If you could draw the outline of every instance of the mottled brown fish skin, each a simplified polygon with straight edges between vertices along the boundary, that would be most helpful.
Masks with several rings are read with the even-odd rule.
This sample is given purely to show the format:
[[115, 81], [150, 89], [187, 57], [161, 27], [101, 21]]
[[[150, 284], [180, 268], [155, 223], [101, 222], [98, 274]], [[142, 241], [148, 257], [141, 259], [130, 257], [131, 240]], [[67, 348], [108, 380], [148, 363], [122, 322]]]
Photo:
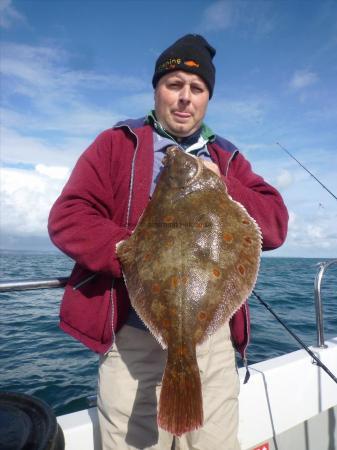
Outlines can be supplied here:
[[250, 294], [257, 277], [261, 248], [261, 236], [257, 225], [242, 206], [228, 196], [225, 185], [220, 178], [204, 166], [200, 160], [174, 147], [167, 151], [164, 163], [164, 168], [152, 198], [131, 237], [120, 245], [117, 252], [121, 262], [125, 279], [132, 305], [153, 334], [168, 352], [167, 362], [163, 377], [158, 416], [158, 425], [177, 436], [202, 426], [203, 421], [201, 385], [196, 356], [196, 345], [201, 343], [229, 319]]

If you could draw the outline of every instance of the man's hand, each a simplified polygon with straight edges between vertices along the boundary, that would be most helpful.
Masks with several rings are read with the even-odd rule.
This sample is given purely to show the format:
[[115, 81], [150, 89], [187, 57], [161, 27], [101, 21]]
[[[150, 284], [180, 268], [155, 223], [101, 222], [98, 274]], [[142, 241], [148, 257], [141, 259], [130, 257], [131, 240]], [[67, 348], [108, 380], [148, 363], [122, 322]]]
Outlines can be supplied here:
[[221, 176], [219, 168], [216, 164], [210, 161], [202, 159], [203, 164], [209, 169], [214, 172], [214, 173], [220, 177]]

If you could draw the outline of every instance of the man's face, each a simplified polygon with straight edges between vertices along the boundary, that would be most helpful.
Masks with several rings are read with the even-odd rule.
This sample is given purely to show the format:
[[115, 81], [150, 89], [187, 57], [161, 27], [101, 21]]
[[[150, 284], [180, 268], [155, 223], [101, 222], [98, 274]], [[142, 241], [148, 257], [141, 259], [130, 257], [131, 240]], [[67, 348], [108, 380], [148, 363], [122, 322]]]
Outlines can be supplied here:
[[190, 135], [199, 129], [205, 116], [209, 99], [209, 92], [205, 83], [198, 75], [189, 73], [182, 71], [175, 71], [161, 77], [155, 89], [155, 110], [157, 119], [168, 132], [178, 137], [185, 137]]

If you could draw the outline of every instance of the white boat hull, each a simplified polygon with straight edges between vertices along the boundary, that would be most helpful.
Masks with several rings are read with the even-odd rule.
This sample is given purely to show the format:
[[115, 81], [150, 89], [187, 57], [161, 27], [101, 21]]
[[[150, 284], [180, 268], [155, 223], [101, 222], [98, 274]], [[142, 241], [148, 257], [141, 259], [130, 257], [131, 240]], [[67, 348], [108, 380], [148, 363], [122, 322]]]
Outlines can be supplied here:
[[[336, 415], [337, 411], [337, 385], [324, 371], [312, 363], [312, 359], [304, 350], [300, 350], [250, 366], [251, 377], [247, 384], [241, 384], [240, 405], [239, 439], [243, 450], [254, 449], [265, 450], [330, 450], [337, 449]], [[66, 444], [66, 450], [100, 450], [97, 432], [97, 411], [95, 407], [89, 409], [58, 417], [58, 421], [64, 432]], [[332, 373], [337, 374], [337, 337], [327, 342], [328, 348], [324, 349], [311, 348], [328, 368]], [[245, 375], [245, 369], [239, 369], [240, 378], [242, 383]]]

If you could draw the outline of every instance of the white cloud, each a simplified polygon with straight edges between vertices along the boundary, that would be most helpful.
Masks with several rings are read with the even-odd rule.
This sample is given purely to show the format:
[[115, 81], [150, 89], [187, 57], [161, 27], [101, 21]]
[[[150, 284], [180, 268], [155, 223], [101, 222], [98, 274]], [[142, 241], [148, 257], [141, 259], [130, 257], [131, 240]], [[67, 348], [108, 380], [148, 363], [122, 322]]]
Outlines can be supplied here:
[[214, 32], [221, 31], [240, 26], [240, 34], [249, 34], [256, 37], [270, 33], [274, 29], [276, 20], [274, 18], [275, 13], [269, 2], [250, 2], [231, 0], [218, 0], [207, 7], [202, 13], [202, 19], [197, 31], [208, 32]]
[[267, 103], [264, 99], [248, 98], [248, 97], [244, 99], [223, 97], [219, 96], [209, 104], [208, 115], [211, 119], [212, 124], [218, 124], [216, 123], [226, 124], [226, 126], [238, 124], [242, 129], [242, 121], [255, 123], [261, 121], [265, 114], [268, 107]]
[[64, 167], [62, 177], [60, 168], [41, 166], [36, 170], [31, 171], [16, 169], [10, 169], [6, 168], [1, 170], [1, 184], [0, 188], [1, 196], [1, 228], [3, 233], [8, 234], [31, 235], [35, 236], [46, 235], [48, 214], [50, 209], [60, 192], [65, 182], [68, 172]]
[[289, 223], [288, 221], [289, 228], [294, 227], [296, 226], [297, 216], [295, 212], [290, 210], [288, 211], [289, 215]]
[[[316, 241], [318, 239], [322, 239], [324, 238], [324, 231], [322, 226], [315, 224], [308, 224], [306, 228], [307, 233], [308, 237]], [[323, 239], [322, 243], [323, 244], [325, 243]]]
[[[54, 105], [47, 109], [42, 108], [33, 114], [29, 114], [9, 109], [4, 109], [0, 110], [2, 118], [2, 136], [11, 135], [17, 135], [29, 137], [38, 137], [41, 133], [49, 144], [53, 141], [48, 133], [57, 133], [58, 141], [63, 138], [72, 136], [85, 137], [89, 138], [104, 129], [110, 127], [122, 118], [122, 113], [117, 113], [111, 109], [100, 107], [79, 102], [73, 102], [69, 107], [68, 111], [61, 105]], [[2, 138], [2, 146], [5, 147], [5, 140]], [[19, 126], [24, 123], [24, 127]], [[13, 151], [8, 147], [8, 151]], [[121, 110], [123, 108], [116, 108]], [[43, 140], [43, 138], [38, 139]]]
[[311, 71], [307, 70], [299, 70], [294, 73], [294, 74], [289, 83], [290, 87], [296, 90], [302, 89], [307, 87], [318, 82], [319, 78], [317, 74]]
[[226, 29], [231, 26], [233, 18], [233, 6], [232, 2], [222, 0], [212, 4], [208, 7], [206, 9], [203, 14], [203, 25], [202, 27], [204, 31], [216, 31]]
[[25, 136], [14, 130], [3, 127], [0, 131], [1, 135], [1, 157], [4, 162], [12, 164], [20, 163], [34, 165], [41, 163], [48, 165], [56, 165], [72, 167], [80, 154], [89, 143], [85, 138], [77, 139], [66, 139], [60, 144], [53, 143], [51, 138], [50, 140], [34, 136]]
[[313, 203], [308, 207], [309, 212], [299, 208], [297, 213], [292, 209], [289, 210], [289, 224], [287, 240], [283, 247], [276, 252], [280, 255], [288, 255], [312, 257], [335, 257], [337, 246], [337, 235], [333, 232], [335, 223], [337, 216], [334, 211], [323, 210]]
[[21, 22], [25, 22], [25, 20], [24, 16], [17, 11], [12, 5], [12, 0], [0, 0], [0, 27], [8, 29], [12, 26], [14, 22], [20, 21]]
[[284, 189], [285, 189], [291, 185], [294, 181], [294, 179], [292, 175], [289, 170], [282, 169], [278, 176], [276, 178], [276, 187], [281, 190]]
[[75, 70], [70, 69], [71, 55], [59, 47], [38, 46], [10, 43], [4, 43], [2, 46], [2, 58], [1, 71], [5, 77], [11, 77], [12, 88], [22, 94], [34, 98], [38, 98], [43, 92], [43, 98], [51, 98], [61, 101], [66, 101], [75, 98], [79, 95], [78, 88], [85, 89], [97, 90], [108, 89], [111, 91], [132, 91], [141, 89], [146, 86], [145, 82], [137, 77], [121, 75], [115, 73], [104, 74], [91, 71]]
[[52, 179], [59, 180], [65, 180], [70, 175], [70, 171], [68, 167], [58, 166], [47, 166], [43, 164], [37, 164], [35, 168], [36, 172], [40, 174], [45, 175], [50, 178]]

